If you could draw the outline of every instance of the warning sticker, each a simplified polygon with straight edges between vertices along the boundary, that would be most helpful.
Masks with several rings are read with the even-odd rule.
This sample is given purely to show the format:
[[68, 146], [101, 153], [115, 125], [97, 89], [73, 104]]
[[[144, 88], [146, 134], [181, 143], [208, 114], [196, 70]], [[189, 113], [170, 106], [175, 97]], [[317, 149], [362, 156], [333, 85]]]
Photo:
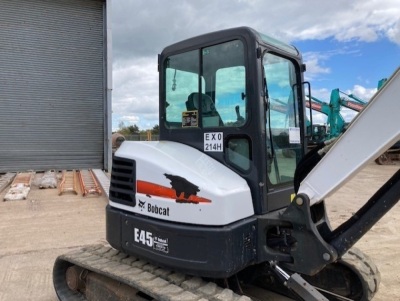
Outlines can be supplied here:
[[300, 128], [298, 127], [289, 127], [289, 143], [294, 144], [300, 144]]
[[198, 111], [196, 110], [194, 111], [186, 111], [182, 112], [182, 127], [197, 127], [198, 125]]
[[157, 251], [160, 251], [165, 253], [169, 253], [168, 238], [163, 239], [163, 238], [158, 237], [154, 237], [153, 244], [153, 249]]

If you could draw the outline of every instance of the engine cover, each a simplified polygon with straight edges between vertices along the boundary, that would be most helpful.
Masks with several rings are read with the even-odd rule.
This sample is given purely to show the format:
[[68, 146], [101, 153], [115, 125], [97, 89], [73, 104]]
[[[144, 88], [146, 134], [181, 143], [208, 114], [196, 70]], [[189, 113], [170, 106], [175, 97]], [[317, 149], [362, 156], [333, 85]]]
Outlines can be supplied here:
[[[214, 159], [194, 148], [180, 143], [168, 141], [146, 142], [133, 142], [125, 141], [115, 154], [113, 165], [110, 193], [110, 206], [116, 208], [164, 220], [185, 223], [218, 226], [226, 225], [253, 215], [254, 213], [250, 189], [246, 181], [233, 171]], [[132, 172], [130, 177], [125, 178], [125, 181], [130, 182], [134, 194], [134, 200], [130, 203], [118, 201], [118, 197], [113, 197], [113, 189], [118, 190], [112, 185], [124, 186], [115, 168], [117, 159], [132, 161]]]

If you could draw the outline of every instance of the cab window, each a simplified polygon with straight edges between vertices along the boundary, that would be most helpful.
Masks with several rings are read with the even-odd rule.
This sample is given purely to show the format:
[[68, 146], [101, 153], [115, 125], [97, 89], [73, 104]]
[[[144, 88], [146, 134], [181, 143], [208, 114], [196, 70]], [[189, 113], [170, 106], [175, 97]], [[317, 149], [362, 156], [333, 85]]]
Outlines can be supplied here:
[[246, 96], [246, 73], [243, 43], [239, 40], [235, 40], [216, 45], [171, 56], [166, 59], [164, 64], [165, 84], [165, 106], [166, 126], [170, 128], [213, 127], [238, 127], [243, 125], [247, 119]]
[[302, 153], [300, 134], [299, 108], [297, 98], [297, 86], [298, 88], [296, 69], [293, 63], [289, 60], [283, 57], [270, 53], [266, 53], [263, 58], [263, 68], [265, 73], [266, 87], [268, 106], [265, 116], [266, 116], [267, 167], [266, 167], [270, 184], [274, 186], [285, 183], [292, 182], [297, 164], [301, 157]]

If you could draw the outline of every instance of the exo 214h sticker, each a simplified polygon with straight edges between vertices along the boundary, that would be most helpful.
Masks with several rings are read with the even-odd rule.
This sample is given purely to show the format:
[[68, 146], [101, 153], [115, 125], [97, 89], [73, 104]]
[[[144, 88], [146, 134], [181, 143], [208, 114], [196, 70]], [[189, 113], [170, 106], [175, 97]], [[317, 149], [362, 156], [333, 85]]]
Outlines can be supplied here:
[[207, 132], [209, 133], [204, 133], [204, 151], [207, 152], [223, 152], [223, 132]]

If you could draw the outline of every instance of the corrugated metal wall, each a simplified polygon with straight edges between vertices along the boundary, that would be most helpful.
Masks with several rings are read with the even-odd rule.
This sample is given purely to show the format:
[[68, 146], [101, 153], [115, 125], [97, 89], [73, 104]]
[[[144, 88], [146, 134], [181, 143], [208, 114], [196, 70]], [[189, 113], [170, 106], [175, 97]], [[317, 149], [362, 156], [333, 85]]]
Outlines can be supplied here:
[[104, 160], [105, 94], [105, 45], [103, 0], [0, 0], [0, 172], [10, 171], [84, 168], [104, 168]]

